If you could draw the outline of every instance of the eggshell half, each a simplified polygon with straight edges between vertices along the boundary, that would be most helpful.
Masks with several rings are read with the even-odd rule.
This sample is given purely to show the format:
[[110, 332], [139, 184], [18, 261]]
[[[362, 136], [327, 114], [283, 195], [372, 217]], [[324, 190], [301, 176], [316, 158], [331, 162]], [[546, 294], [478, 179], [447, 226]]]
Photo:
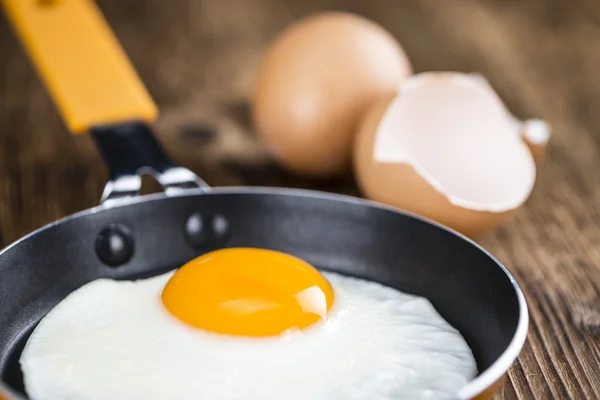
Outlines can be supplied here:
[[519, 133], [521, 126], [507, 111], [503, 104], [484, 78], [467, 74], [449, 73], [425, 73], [414, 76], [401, 85], [397, 93], [375, 103], [362, 122], [355, 141], [354, 166], [359, 186], [366, 197], [428, 217], [470, 236], [476, 236], [490, 230], [515, 212], [530, 194], [535, 182], [536, 168], [531, 152]]
[[257, 133], [270, 152], [283, 166], [296, 173], [325, 177], [341, 173], [351, 166], [353, 138], [361, 117], [376, 99], [395, 92], [397, 85], [404, 81], [413, 71], [401, 47], [392, 35], [375, 23], [358, 15], [341, 12], [325, 12], [308, 17], [293, 24], [284, 31], [279, 36], [267, 50], [257, 73], [253, 103], [253, 116]]

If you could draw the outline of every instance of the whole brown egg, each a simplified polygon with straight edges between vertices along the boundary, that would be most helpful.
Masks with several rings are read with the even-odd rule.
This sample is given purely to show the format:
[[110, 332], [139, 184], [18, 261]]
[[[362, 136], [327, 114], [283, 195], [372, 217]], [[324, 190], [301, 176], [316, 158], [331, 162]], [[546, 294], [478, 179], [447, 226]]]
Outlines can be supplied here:
[[353, 14], [340, 12], [327, 12], [308, 17], [289, 26], [268, 49], [259, 67], [256, 79], [253, 103], [253, 116], [258, 135], [275, 159], [288, 169], [297, 173], [323, 177], [342, 173], [350, 168], [353, 137], [362, 114], [376, 99], [389, 94], [412, 73], [412, 68], [401, 47], [391, 34], [370, 20]]

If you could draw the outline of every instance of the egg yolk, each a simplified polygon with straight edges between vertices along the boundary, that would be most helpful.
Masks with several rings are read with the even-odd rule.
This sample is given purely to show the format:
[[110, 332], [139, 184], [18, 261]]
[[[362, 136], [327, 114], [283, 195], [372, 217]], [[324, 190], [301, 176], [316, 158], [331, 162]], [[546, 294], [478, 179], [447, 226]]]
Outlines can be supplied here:
[[162, 293], [162, 301], [167, 310], [178, 319], [191, 326], [215, 333], [242, 336], [274, 336], [291, 329], [304, 329], [326, 318], [334, 300], [334, 293], [329, 283], [314, 267], [302, 260], [287, 254], [269, 250], [253, 248], [231, 248], [210, 252], [189, 262], [176, 271], [165, 286]]

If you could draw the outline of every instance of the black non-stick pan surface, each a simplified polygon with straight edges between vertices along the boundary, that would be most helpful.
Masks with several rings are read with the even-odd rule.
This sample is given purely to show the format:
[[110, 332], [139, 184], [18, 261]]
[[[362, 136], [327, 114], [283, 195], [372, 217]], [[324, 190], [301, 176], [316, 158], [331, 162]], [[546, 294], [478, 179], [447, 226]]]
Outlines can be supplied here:
[[[522, 314], [520, 292], [506, 270], [488, 253], [468, 239], [420, 218], [354, 198], [308, 191], [264, 188], [222, 188], [206, 192], [196, 190], [177, 196], [151, 195], [123, 205], [93, 209], [52, 224], [22, 239], [0, 253], [0, 377], [11, 387], [21, 391], [23, 387], [18, 358], [28, 336], [42, 317], [73, 290], [94, 279], [101, 278], [129, 279], [152, 276], [177, 267], [194, 257], [216, 248], [247, 246], [278, 250], [303, 258], [319, 268], [375, 281], [415, 294], [427, 297], [444, 318], [460, 331], [473, 351], [480, 371], [486, 370], [505, 352], [516, 334]], [[128, 261], [119, 266], [111, 266], [101, 260], [103, 244], [111, 237], [126, 248], [130, 245], [133, 251]], [[126, 254], [127, 249], [115, 255]]]

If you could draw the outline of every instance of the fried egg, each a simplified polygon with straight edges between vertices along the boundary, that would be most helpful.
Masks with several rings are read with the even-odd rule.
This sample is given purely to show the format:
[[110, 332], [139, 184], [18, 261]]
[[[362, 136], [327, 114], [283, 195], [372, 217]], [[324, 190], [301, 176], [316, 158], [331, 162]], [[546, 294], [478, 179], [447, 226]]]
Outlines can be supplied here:
[[377, 283], [328, 272], [320, 272], [301, 260], [281, 253], [257, 249], [227, 249], [213, 252], [192, 261], [174, 272], [135, 281], [95, 280], [72, 292], [43, 318], [30, 337], [20, 358], [26, 392], [34, 400], [196, 399], [227, 400], [443, 399], [454, 396], [477, 372], [474, 357], [463, 337], [439, 315], [427, 299], [404, 293]]

